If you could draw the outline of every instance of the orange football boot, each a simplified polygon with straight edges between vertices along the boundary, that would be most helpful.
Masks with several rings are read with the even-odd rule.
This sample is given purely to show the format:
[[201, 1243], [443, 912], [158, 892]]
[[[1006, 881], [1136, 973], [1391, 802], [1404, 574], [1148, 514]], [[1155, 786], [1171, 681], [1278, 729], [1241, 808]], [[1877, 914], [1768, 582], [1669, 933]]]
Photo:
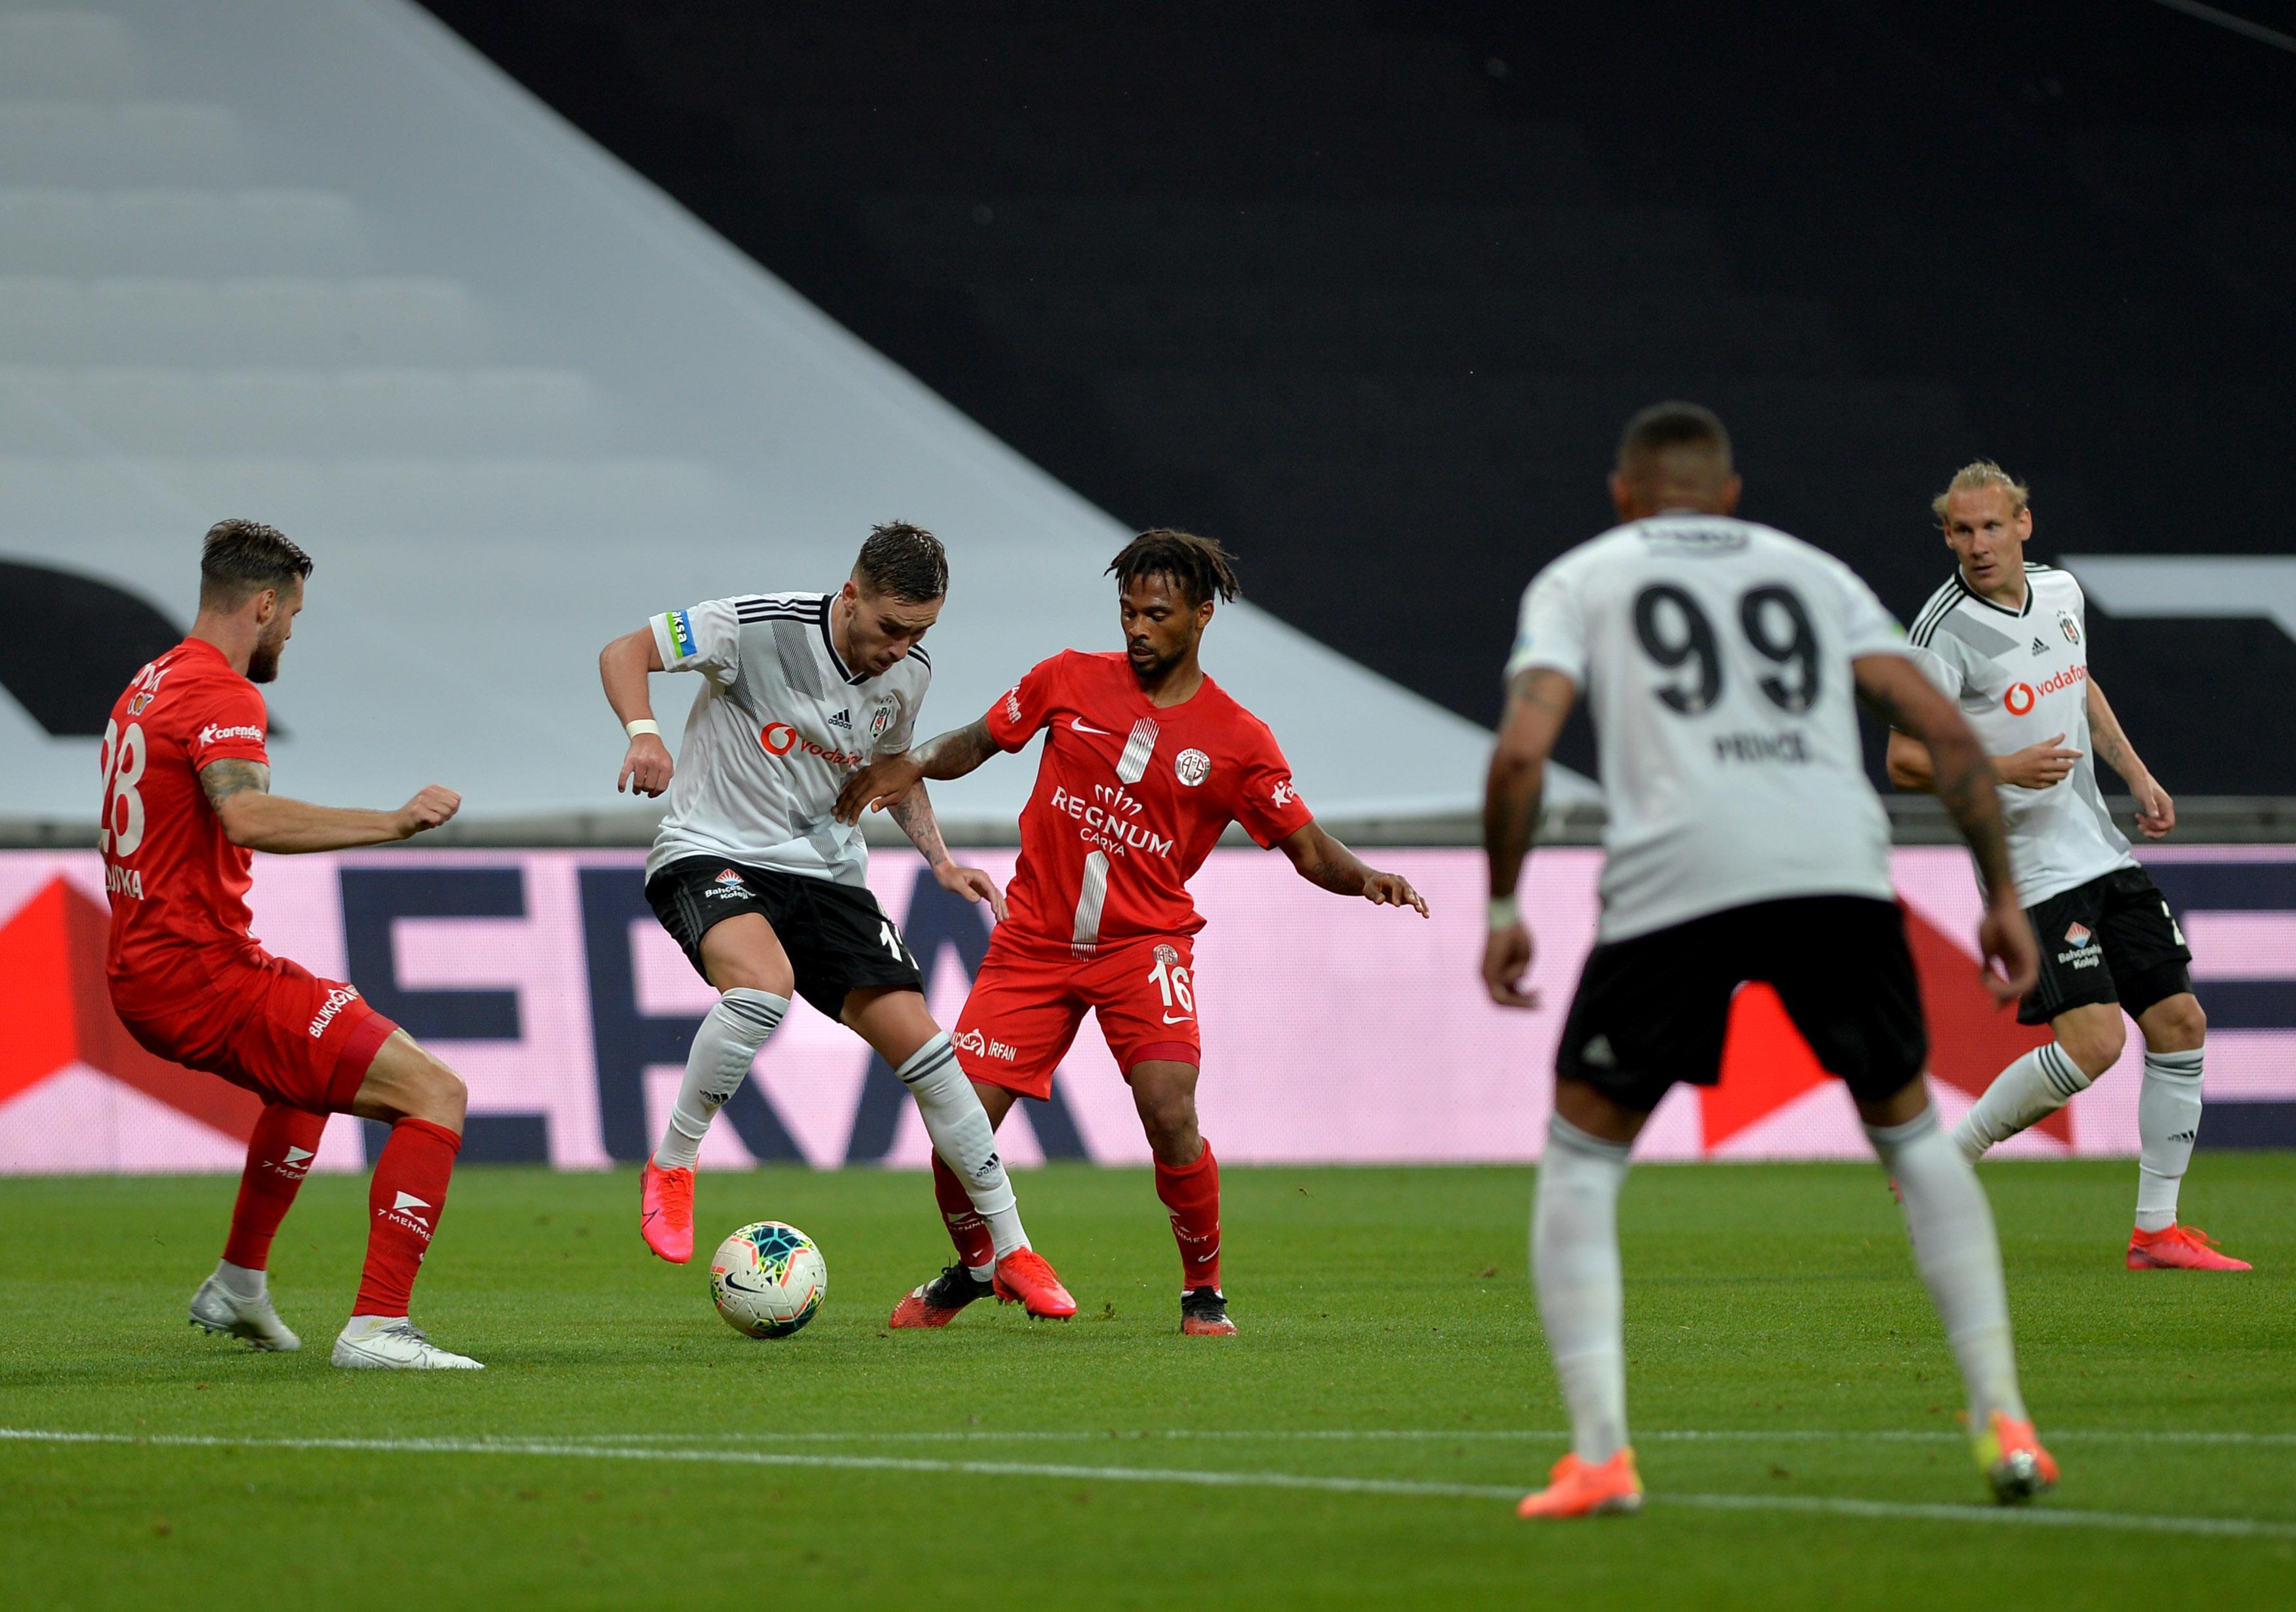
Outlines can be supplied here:
[[1238, 1328], [1228, 1313], [1224, 1292], [1217, 1287], [1201, 1287], [1184, 1292], [1181, 1301], [1181, 1332], [1187, 1336], [1236, 1336]]
[[2225, 1271], [2251, 1271], [2251, 1264], [2217, 1253], [2215, 1240], [2202, 1231], [2179, 1223], [2153, 1233], [2134, 1229], [2127, 1255], [2127, 1265], [2129, 1270], [2175, 1269]]
[[1574, 1518], [1603, 1514], [1636, 1512], [1642, 1504], [1644, 1491], [1631, 1447], [1624, 1447], [1599, 1465], [1587, 1463], [1574, 1454], [1567, 1454], [1552, 1468], [1547, 1488], [1525, 1496], [1517, 1507], [1520, 1518]]
[[2000, 1504], [2016, 1504], [2046, 1493], [2054, 1486], [2060, 1475], [2056, 1461], [2040, 1444], [2031, 1423], [2014, 1421], [1998, 1409], [1990, 1415], [1986, 1432], [1973, 1441], [1976, 1458]]
[[991, 1292], [992, 1283], [975, 1280], [962, 1261], [944, 1269], [937, 1278], [911, 1290], [898, 1302], [888, 1321], [889, 1330], [935, 1329], [947, 1326], [965, 1306]]
[[1024, 1247], [1013, 1250], [996, 1264], [992, 1283], [994, 1294], [1002, 1303], [1020, 1302], [1030, 1317], [1068, 1319], [1076, 1315], [1078, 1305], [1047, 1262], [1029, 1248]]
[[691, 1261], [693, 1247], [693, 1209], [695, 1172], [686, 1168], [660, 1169], [649, 1156], [641, 1174], [641, 1235], [651, 1251], [667, 1262], [682, 1264]]

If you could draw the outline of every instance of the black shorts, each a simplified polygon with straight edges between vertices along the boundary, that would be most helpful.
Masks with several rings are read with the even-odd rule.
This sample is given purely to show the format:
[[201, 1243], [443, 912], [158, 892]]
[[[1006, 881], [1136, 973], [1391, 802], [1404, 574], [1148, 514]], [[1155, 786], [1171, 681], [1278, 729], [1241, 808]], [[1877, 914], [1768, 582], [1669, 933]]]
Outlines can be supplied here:
[[2140, 1015], [2168, 997], [2189, 991], [2191, 954], [2166, 900], [2142, 868], [2124, 868], [2050, 897], [2027, 909], [2040, 950], [2040, 970], [2036, 987], [2021, 1001], [2017, 1019], [2025, 1025], [2044, 1025], [2072, 1007], [2118, 1002], [2132, 1016]]
[[1918, 981], [1897, 904], [1862, 896], [1811, 896], [1784, 899], [1728, 909], [1644, 935], [1596, 946], [1587, 958], [1557, 1051], [1558, 1074], [1592, 1084], [1629, 1110], [1648, 1113], [1676, 1082], [1717, 1084], [1734, 994], [1744, 982], [1767, 983], [1824, 1069], [1844, 1081], [1855, 1099], [1872, 1102], [1893, 1094], [1924, 1070], [1929, 1048]]
[[644, 894], [661, 923], [706, 978], [701, 954], [701, 938], [716, 923], [740, 913], [753, 912], [765, 916], [791, 961], [797, 993], [831, 1019], [840, 1019], [847, 996], [857, 988], [890, 987], [922, 991], [921, 973], [905, 942], [870, 890], [817, 878], [763, 870], [714, 858], [694, 857], [670, 863], [647, 881]]

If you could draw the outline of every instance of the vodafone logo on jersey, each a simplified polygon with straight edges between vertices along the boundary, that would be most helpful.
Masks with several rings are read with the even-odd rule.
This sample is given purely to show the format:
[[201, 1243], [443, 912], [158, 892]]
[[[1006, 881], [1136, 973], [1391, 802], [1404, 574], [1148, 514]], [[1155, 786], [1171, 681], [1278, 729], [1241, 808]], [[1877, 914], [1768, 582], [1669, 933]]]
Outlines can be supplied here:
[[2058, 692], [2087, 680], [2087, 669], [2085, 663], [2071, 667], [2053, 676], [2037, 686], [2021, 682], [2012, 684], [2004, 695], [2004, 708], [2013, 716], [2024, 716], [2034, 709], [2039, 697]]
[[778, 720], [767, 724], [760, 731], [760, 746], [768, 753], [776, 757], [786, 757], [794, 751], [818, 758], [838, 767], [853, 767], [862, 765], [866, 758], [861, 754], [825, 747], [802, 735], [792, 724]]

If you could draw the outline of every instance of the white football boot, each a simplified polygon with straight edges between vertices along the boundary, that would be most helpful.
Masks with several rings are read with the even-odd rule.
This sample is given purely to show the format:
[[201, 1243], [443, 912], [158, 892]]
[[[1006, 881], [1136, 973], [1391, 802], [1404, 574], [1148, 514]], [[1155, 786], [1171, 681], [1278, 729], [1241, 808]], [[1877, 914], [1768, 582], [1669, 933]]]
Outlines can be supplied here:
[[338, 1368], [379, 1370], [484, 1370], [482, 1362], [438, 1347], [409, 1320], [401, 1318], [354, 1333], [357, 1322], [348, 1324], [334, 1342], [330, 1362]]
[[254, 1351], [291, 1352], [299, 1349], [299, 1338], [283, 1323], [266, 1292], [251, 1299], [234, 1295], [212, 1274], [197, 1289], [189, 1304], [190, 1323], [210, 1333], [242, 1338]]

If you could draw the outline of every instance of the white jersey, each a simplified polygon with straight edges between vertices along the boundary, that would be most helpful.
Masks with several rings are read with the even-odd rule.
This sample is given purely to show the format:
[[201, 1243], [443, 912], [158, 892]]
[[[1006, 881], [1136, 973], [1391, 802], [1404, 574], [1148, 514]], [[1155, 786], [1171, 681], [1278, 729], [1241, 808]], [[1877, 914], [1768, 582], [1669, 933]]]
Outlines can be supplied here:
[[1568, 675], [1586, 694], [1595, 725], [1607, 821], [1599, 939], [1620, 940], [1726, 909], [1786, 897], [1841, 894], [1890, 901], [1888, 819], [1864, 771], [1850, 663], [1857, 656], [1906, 653], [1901, 629], [1849, 567], [1808, 544], [1764, 526], [1721, 517], [1672, 513], [1618, 528], [1567, 552], [1543, 570], [1526, 593], [1508, 676], [1545, 667]]
[[2082, 756], [2064, 781], [2041, 790], [1999, 786], [2012, 871], [2027, 907], [2134, 863], [2128, 841], [2114, 825], [2098, 789], [2090, 743], [2084, 593], [2073, 577], [2051, 566], [2027, 564], [2025, 606], [2016, 610], [1985, 599], [1966, 587], [1958, 571], [1925, 605], [1908, 634], [1924, 674], [1957, 704], [1989, 755], [2005, 756], [2058, 735]]
[[858, 886], [865, 881], [866, 851], [859, 829], [835, 822], [832, 806], [847, 776], [875, 757], [906, 750], [931, 676], [930, 660], [918, 648], [873, 679], [849, 672], [833, 645], [828, 621], [832, 595], [783, 592], [710, 601], [656, 617], [650, 622], [665, 671], [701, 671], [703, 682], [687, 721], [669, 791], [669, 806], [646, 863], [647, 877], [685, 856], [721, 857], [753, 867]]

